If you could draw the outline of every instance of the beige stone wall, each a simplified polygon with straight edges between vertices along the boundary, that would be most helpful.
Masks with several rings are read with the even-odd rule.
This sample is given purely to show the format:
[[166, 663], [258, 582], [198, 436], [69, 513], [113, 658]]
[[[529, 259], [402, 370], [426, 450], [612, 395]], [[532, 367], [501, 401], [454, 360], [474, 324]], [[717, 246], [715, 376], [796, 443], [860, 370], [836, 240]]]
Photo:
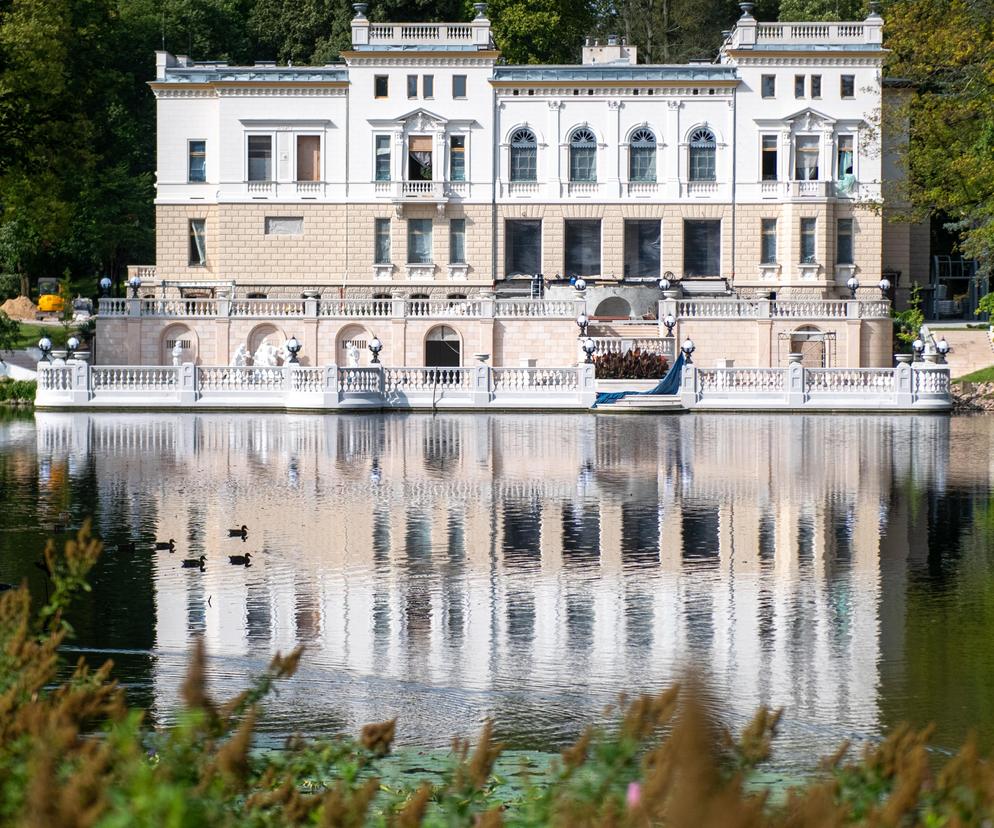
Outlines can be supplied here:
[[[219, 223], [218, 218], [219, 205], [156, 205], [156, 262], [158, 278], [170, 279], [211, 280], [219, 278], [222, 262], [222, 246], [218, 236]], [[190, 219], [206, 219], [207, 267], [189, 266], [189, 223]]]

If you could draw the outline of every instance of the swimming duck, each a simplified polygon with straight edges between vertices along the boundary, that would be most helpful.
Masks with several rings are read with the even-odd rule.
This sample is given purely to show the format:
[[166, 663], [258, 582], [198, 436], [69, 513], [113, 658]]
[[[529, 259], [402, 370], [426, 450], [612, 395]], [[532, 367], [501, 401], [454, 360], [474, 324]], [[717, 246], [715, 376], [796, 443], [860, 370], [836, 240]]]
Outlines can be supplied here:
[[199, 568], [202, 572], [205, 568], [206, 555], [202, 555], [197, 559], [185, 559], [181, 562], [182, 568]]
[[229, 556], [229, 560], [230, 564], [238, 566], [245, 566], [247, 567], [251, 565], [250, 558], [251, 553], [247, 552], [244, 556], [240, 555], [235, 555]]
[[174, 539], [170, 539], [167, 541], [156, 541], [154, 549], [160, 551], [167, 550], [171, 553], [175, 551], [175, 543]]
[[247, 536], [247, 526], [243, 524], [240, 528], [230, 529], [228, 531], [228, 536], [234, 538], [239, 537], [245, 540]]

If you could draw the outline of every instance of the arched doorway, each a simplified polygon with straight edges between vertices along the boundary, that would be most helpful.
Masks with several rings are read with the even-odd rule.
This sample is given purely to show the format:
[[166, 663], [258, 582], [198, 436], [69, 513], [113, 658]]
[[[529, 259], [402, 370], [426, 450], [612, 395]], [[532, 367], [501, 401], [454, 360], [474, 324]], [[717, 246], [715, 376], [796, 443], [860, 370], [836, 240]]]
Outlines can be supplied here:
[[163, 332], [160, 342], [160, 365], [173, 365], [173, 349], [178, 342], [181, 352], [179, 359], [180, 363], [198, 363], [199, 353], [198, 340], [195, 332], [186, 325], [182, 324], [174, 324], [167, 327]]
[[340, 366], [353, 367], [360, 367], [368, 365], [370, 361], [370, 354], [368, 346], [372, 336], [366, 328], [360, 325], [348, 325], [338, 334], [335, 355], [335, 363]]
[[597, 306], [594, 312], [593, 316], [598, 318], [629, 319], [631, 315], [631, 307], [628, 301], [619, 296], [613, 296], [602, 300]]
[[433, 328], [428, 334], [425, 341], [425, 367], [459, 367], [461, 363], [461, 341], [456, 331], [448, 326], [443, 325]]
[[802, 355], [801, 364], [808, 368], [817, 368], [828, 367], [828, 358], [825, 333], [815, 326], [805, 325], [794, 330], [790, 337], [790, 353], [798, 353]]

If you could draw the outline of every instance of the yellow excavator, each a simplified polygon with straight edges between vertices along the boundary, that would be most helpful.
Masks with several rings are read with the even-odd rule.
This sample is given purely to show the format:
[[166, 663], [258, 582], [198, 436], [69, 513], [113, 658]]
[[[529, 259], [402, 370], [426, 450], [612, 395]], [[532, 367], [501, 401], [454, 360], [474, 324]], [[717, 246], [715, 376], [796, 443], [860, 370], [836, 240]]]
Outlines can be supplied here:
[[39, 296], [36, 316], [37, 320], [47, 316], [61, 317], [65, 309], [65, 301], [59, 291], [59, 283], [57, 279], [51, 278], [42, 278], [38, 280]]

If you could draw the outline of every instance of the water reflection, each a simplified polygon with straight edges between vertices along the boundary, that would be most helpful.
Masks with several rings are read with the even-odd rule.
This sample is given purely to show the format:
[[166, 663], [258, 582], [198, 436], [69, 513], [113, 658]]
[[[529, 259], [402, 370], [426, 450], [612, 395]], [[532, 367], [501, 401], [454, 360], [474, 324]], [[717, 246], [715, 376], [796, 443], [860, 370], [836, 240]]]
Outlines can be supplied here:
[[[474, 732], [484, 716], [497, 715], [502, 736], [519, 745], [551, 747], [570, 739], [620, 693], [665, 687], [689, 664], [707, 669], [731, 723], [740, 724], [762, 703], [788, 707], [781, 755], [808, 759], [812, 746], [827, 753], [844, 737], [873, 737], [896, 718], [938, 716], [953, 741], [976, 711], [952, 715], [922, 696], [923, 655], [908, 652], [920, 636], [914, 616], [944, 602], [933, 572], [958, 579], [957, 563], [949, 564], [943, 505], [959, 496], [967, 514], [989, 495], [988, 457], [963, 449], [964, 442], [991, 441], [991, 421], [919, 417], [748, 416], [602, 417], [567, 415], [318, 416], [38, 414], [36, 425], [5, 426], [4, 462], [26, 462], [16, 448], [33, 440], [36, 489], [6, 496], [11, 512], [34, 526], [59, 507], [94, 516], [108, 542], [176, 537], [182, 556], [208, 555], [206, 573], [182, 571], [176, 554], [146, 552], [124, 561], [109, 554], [81, 630], [84, 645], [149, 653], [125, 668], [160, 720], [170, 717], [191, 636], [204, 634], [211, 656], [211, 679], [220, 692], [233, 692], [277, 650], [307, 644], [306, 667], [270, 707], [269, 733], [318, 732], [399, 714], [405, 742], [446, 745], [453, 732]], [[226, 539], [227, 527], [249, 524], [249, 542]], [[226, 556], [251, 550], [252, 567], [230, 567]]]

